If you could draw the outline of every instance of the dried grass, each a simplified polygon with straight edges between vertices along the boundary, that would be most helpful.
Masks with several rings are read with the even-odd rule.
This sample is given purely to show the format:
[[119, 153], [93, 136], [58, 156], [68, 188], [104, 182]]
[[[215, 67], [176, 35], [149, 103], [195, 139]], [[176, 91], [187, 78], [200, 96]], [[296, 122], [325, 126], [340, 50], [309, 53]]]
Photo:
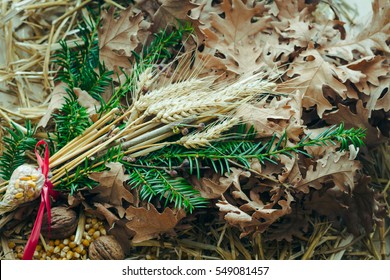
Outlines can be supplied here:
[[[10, 126], [12, 122], [21, 124], [27, 119], [37, 122], [45, 113], [53, 86], [53, 78], [56, 73], [56, 67], [50, 62], [51, 54], [60, 48], [57, 40], [64, 39], [70, 47], [80, 42], [77, 38], [77, 23], [81, 16], [88, 17], [88, 12], [85, 7], [91, 0], [58, 1], [50, 0], [11, 1], [3, 0], [0, 4], [0, 51], [0, 92], [1, 98], [0, 115], [0, 126]], [[390, 222], [388, 218], [383, 220], [371, 235], [354, 237], [343, 230], [333, 228], [327, 221], [312, 220], [308, 232], [290, 242], [284, 241], [266, 241], [262, 234], [239, 239], [239, 230], [230, 226], [220, 219], [216, 210], [211, 209], [198, 211], [195, 216], [186, 219], [186, 223], [179, 226], [175, 237], [164, 236], [159, 240], [152, 240], [132, 245], [131, 259], [390, 259]], [[388, 206], [390, 205], [390, 145], [379, 146], [373, 155], [373, 161], [365, 166], [373, 178], [373, 184], [380, 190]], [[166, 100], [163, 96], [177, 96], [189, 91], [196, 91], [200, 85], [194, 83], [190, 86], [183, 81], [174, 84], [169, 92], [153, 92], [154, 96], [140, 96], [135, 107], [141, 114], [151, 102]], [[98, 144], [110, 129], [106, 128], [97, 133], [107, 119], [103, 119], [88, 130], [90, 138], [77, 138], [67, 145], [71, 158], [81, 154], [85, 150], [80, 150], [84, 142]], [[26, 241], [26, 236], [19, 233], [27, 225], [25, 221], [15, 225], [12, 230], [1, 236], [1, 259], [13, 258], [8, 247], [8, 240], [23, 245]], [[236, 85], [243, 92], [242, 85], [235, 84], [227, 88], [222, 96], [237, 97]], [[64, 154], [56, 154], [52, 159], [52, 168], [67, 159]], [[147, 75], [139, 83], [139, 94], [144, 86], [150, 86], [147, 80], [152, 77]], [[130, 123], [140, 116], [134, 110], [127, 115]], [[1, 228], [13, 217], [13, 213], [0, 219]], [[183, 113], [171, 109], [167, 114], [175, 119]], [[124, 10], [124, 7], [114, 1], [104, 1]], [[258, 85], [246, 83], [248, 93], [252, 87], [258, 89]], [[154, 124], [149, 123], [144, 126], [146, 131], [154, 128]], [[134, 135], [124, 140], [130, 141], [141, 135]], [[152, 142], [145, 152], [155, 149]], [[56, 173], [53, 179], [59, 179], [61, 174]], [[122, 135], [117, 135], [113, 141], [121, 139]], [[196, 143], [207, 142], [208, 136], [204, 135], [205, 140]], [[201, 137], [200, 133], [190, 136]], [[37, 35], [31, 36], [32, 30]], [[77, 160], [84, 160], [84, 155]], [[135, 155], [137, 149], [131, 151]], [[183, 114], [187, 118], [190, 114]], [[4, 129], [0, 129], [1, 136]]]

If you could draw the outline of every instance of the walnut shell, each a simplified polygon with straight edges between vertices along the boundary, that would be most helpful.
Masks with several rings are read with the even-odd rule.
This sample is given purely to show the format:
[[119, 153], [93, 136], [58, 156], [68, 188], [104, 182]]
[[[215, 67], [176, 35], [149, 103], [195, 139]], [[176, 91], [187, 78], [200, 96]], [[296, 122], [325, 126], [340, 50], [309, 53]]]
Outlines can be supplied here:
[[108, 236], [102, 236], [93, 241], [90, 245], [89, 250], [89, 258], [92, 260], [123, 260], [124, 258], [124, 252], [121, 246], [114, 236], [110, 235], [106, 235]]
[[50, 232], [48, 232], [47, 218], [47, 214], [45, 214], [42, 225], [42, 234], [46, 237], [53, 239], [60, 239], [69, 238], [73, 234], [74, 234], [77, 227], [78, 221], [76, 212], [64, 206], [59, 206], [51, 208], [51, 223]]

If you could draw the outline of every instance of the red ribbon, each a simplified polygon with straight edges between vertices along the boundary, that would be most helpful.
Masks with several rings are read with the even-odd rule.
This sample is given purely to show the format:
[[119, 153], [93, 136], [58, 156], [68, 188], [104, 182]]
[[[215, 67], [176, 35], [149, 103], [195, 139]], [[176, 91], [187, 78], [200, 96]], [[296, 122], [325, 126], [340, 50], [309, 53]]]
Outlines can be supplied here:
[[[43, 217], [45, 209], [46, 207], [47, 214], [48, 228], [50, 232], [51, 218], [51, 211], [50, 196], [56, 197], [59, 194], [53, 190], [53, 185], [50, 181], [48, 177], [49, 169], [49, 153], [48, 144], [44, 140], [40, 140], [35, 147], [35, 152], [37, 159], [39, 167], [41, 171], [45, 178], [45, 181], [41, 191], [41, 201], [37, 216], [30, 236], [24, 251], [23, 260], [32, 260], [39, 238], [41, 230]], [[45, 147], [44, 158], [42, 158], [37, 150], [37, 148], [42, 145], [46, 146]]]

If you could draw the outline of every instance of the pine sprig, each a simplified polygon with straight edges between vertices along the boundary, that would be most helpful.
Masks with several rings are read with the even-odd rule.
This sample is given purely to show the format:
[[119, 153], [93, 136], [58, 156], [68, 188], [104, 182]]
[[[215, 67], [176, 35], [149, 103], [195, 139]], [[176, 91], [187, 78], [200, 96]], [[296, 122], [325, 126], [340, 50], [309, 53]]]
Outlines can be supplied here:
[[16, 126], [17, 125], [12, 124], [14, 129], [5, 128], [10, 135], [3, 137], [2, 141], [5, 149], [3, 153], [0, 158], [0, 176], [5, 180], [9, 180], [14, 170], [18, 167], [26, 162], [26, 151], [30, 151], [33, 150], [37, 142], [37, 141], [34, 137], [35, 131], [29, 121], [26, 124], [27, 133], [26, 134]]
[[345, 131], [343, 123], [342, 125], [330, 127], [313, 139], [309, 139], [309, 135], [305, 136], [301, 141], [294, 145], [285, 145], [288, 139], [286, 132], [277, 140], [275, 134], [268, 142], [258, 142], [248, 139], [247, 135], [242, 135], [235, 139], [231, 139], [227, 141], [217, 141], [208, 147], [201, 149], [188, 149], [180, 145], [173, 145], [164, 148], [139, 159], [140, 164], [149, 165], [166, 166], [167, 169], [183, 168], [183, 163], [190, 173], [196, 172], [199, 178], [201, 174], [201, 166], [207, 166], [212, 167], [214, 171], [223, 174], [230, 171], [231, 164], [236, 163], [250, 169], [252, 159], [257, 159], [263, 164], [267, 161], [276, 164], [280, 155], [286, 155], [293, 158], [295, 154], [304, 154], [305, 156], [312, 157], [303, 148], [310, 146], [336, 145], [336, 143], [340, 143], [340, 150], [347, 150], [350, 144], [356, 148], [361, 147], [364, 143], [365, 131], [359, 127], [358, 129], [352, 128]]
[[53, 114], [54, 121], [56, 125], [56, 128], [54, 134], [56, 137], [55, 142], [57, 143], [56, 150], [58, 150], [65, 146], [69, 141], [82, 134], [85, 129], [91, 125], [88, 114], [86, 108], [82, 106], [78, 103], [76, 96], [71, 89], [66, 89], [68, 95], [65, 99], [65, 102], [57, 114]]
[[205, 207], [207, 204], [207, 200], [200, 196], [200, 193], [191, 186], [186, 179], [179, 177], [173, 177], [164, 171], [154, 168], [149, 169], [147, 168], [131, 167], [128, 169], [130, 176], [129, 184], [134, 188], [139, 188], [141, 199], [150, 202], [152, 198], [156, 197], [161, 201], [165, 201], [165, 207], [169, 203], [173, 203], [175, 208], [182, 208], [190, 212], [197, 208]]
[[77, 44], [75, 48], [70, 49], [66, 42], [62, 41], [60, 42], [61, 50], [54, 55], [54, 62], [61, 67], [57, 75], [56, 80], [65, 82], [71, 90], [76, 87], [86, 91], [94, 98], [102, 103], [101, 110], [102, 112], [106, 110], [106, 104], [101, 96], [105, 89], [112, 84], [112, 77], [113, 72], [108, 70], [103, 63], [100, 62], [99, 57], [99, 50], [97, 36], [97, 29], [98, 23], [90, 19], [80, 23], [79, 28], [79, 34], [83, 44]]

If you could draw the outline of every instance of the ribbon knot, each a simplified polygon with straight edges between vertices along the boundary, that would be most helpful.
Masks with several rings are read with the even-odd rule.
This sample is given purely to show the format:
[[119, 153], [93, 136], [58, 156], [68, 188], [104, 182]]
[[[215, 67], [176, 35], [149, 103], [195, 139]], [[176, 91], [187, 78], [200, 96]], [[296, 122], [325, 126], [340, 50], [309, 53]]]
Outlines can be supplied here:
[[[44, 184], [41, 191], [41, 202], [39, 207], [37, 216], [30, 236], [27, 243], [24, 251], [23, 260], [32, 260], [39, 238], [41, 230], [44, 212], [47, 211], [48, 231], [50, 231], [51, 219], [51, 209], [50, 196], [55, 198], [58, 194], [53, 189], [53, 185], [48, 177], [49, 171], [49, 153], [48, 144], [44, 140], [40, 140], [35, 147], [35, 152], [37, 159], [39, 167], [45, 179]], [[41, 144], [45, 146], [44, 158], [41, 157], [37, 149]]]

